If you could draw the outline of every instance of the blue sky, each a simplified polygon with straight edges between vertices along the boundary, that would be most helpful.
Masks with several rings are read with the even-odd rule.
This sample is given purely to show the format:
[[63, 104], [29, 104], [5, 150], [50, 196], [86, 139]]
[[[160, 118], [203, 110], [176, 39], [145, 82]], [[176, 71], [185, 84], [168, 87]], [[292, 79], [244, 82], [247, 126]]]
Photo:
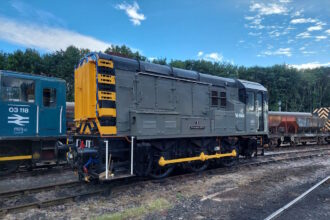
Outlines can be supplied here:
[[324, 0], [217, 0], [183, 0], [179, 1], [171, 0], [144, 1], [100, 0], [72, 0], [68, 1], [34, 0], [26, 1], [18, 0], [0, 1], [0, 51], [11, 52], [17, 49], [34, 48], [43, 53], [63, 49], [70, 45], [98, 51], [103, 50], [113, 44], [124, 44], [140, 52], [148, 58], [187, 59], [203, 59], [213, 61], [228, 62], [239, 65], [251, 66], [255, 65], [266, 66], [286, 63], [300, 68], [305, 67], [330, 66], [330, 0]]

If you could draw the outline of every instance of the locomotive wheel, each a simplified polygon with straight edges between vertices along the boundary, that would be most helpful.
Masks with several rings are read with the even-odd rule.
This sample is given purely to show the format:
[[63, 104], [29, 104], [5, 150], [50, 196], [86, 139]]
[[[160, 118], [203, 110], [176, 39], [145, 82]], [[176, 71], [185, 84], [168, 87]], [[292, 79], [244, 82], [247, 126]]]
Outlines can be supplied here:
[[239, 149], [237, 146], [238, 143], [236, 141], [235, 143], [232, 141], [228, 141], [225, 139], [224, 138], [221, 142], [221, 153], [228, 153], [232, 152], [232, 150], [236, 149], [237, 156], [235, 157], [225, 157], [220, 160], [220, 164], [225, 167], [230, 167], [234, 165], [238, 162], [239, 154]]
[[155, 179], [161, 179], [166, 177], [170, 175], [174, 169], [175, 165], [170, 165], [160, 166], [158, 163], [160, 157], [158, 153], [157, 153], [153, 155], [152, 160], [150, 160], [149, 169], [149, 173], [148, 171], [149, 176]]
[[227, 158], [223, 158], [220, 160], [220, 164], [225, 167], [229, 167], [233, 166], [237, 163], [238, 159], [238, 157], [225, 157]]
[[163, 167], [158, 165], [158, 159], [156, 163], [154, 162], [152, 166], [150, 171], [149, 176], [155, 179], [161, 179], [166, 177], [170, 175], [174, 169], [174, 165], [167, 165], [163, 166]]
[[209, 161], [195, 161], [187, 163], [187, 167], [190, 171], [195, 172], [201, 172], [207, 169], [209, 165]]
[[0, 162], [0, 176], [4, 176], [16, 171], [20, 163], [19, 161], [9, 161], [7, 162]]

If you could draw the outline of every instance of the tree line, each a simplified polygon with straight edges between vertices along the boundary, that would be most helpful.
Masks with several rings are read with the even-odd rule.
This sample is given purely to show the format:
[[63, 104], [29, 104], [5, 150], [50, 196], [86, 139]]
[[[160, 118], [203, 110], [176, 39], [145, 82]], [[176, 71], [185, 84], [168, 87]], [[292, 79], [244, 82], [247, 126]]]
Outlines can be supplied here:
[[[330, 106], [330, 67], [323, 67], [312, 69], [299, 70], [284, 64], [267, 67], [262, 67], [258, 66], [250, 67], [239, 66], [228, 63], [216, 62], [212, 62], [204, 60], [172, 60], [168, 61], [164, 58], [149, 60], [138, 52], [134, 52], [129, 48], [124, 45], [122, 46], [111, 46], [103, 52], [160, 64], [169, 65], [174, 67], [181, 68], [224, 77], [235, 78], [258, 82], [265, 86], [268, 90], [269, 94], [269, 110], [278, 110], [278, 104], [281, 100], [282, 111], [303, 111], [310, 112], [314, 109], [320, 107], [326, 107]], [[73, 46], [69, 46], [66, 50], [62, 50], [50, 53], [42, 54], [33, 49], [17, 50], [11, 53], [4, 53], [0, 51], [0, 69], [31, 73], [61, 78], [67, 81], [67, 101], [73, 101], [74, 95], [74, 67], [84, 55], [90, 52], [88, 49], [79, 49]]]

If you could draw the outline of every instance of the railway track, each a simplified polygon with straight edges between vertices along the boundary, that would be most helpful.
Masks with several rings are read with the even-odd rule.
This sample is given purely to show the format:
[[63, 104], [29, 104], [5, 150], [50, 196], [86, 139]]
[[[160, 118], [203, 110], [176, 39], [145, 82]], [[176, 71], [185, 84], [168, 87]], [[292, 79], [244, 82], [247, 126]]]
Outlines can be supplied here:
[[[32, 176], [38, 176], [55, 174], [57, 175], [65, 171], [67, 171], [71, 170], [71, 167], [66, 163], [62, 163], [60, 164], [46, 164], [40, 165], [35, 168], [32, 170], [27, 169], [25, 165], [21, 167], [15, 172], [4, 176], [0, 176], [0, 181], [3, 180], [7, 180], [10, 178], [24, 178]], [[317, 146], [313, 144], [314, 145], [309, 145], [293, 147], [266, 148], [265, 151], [265, 155], [263, 156], [267, 156], [275, 152], [277, 153], [288, 152], [296, 152], [301, 151], [301, 152], [305, 151], [321, 149], [329, 147], [330, 145], [325, 145]]]
[[[93, 185], [93, 187], [89, 184], [82, 183], [77, 181], [72, 181], [59, 184], [55, 184], [44, 186], [23, 189], [15, 190], [8, 192], [0, 193], [0, 214], [13, 213], [32, 208], [41, 208], [65, 203], [74, 201], [78, 199], [98, 195], [107, 195], [112, 191], [119, 191], [125, 189], [125, 188], [138, 183], [151, 181], [154, 182], [165, 182], [177, 179], [188, 179], [198, 177], [200, 173], [186, 173], [180, 174], [180, 173], [161, 180], [152, 180], [145, 178], [139, 178], [135, 177], [113, 181], [107, 184], [101, 184]], [[326, 156], [330, 155], [330, 147], [329, 146], [316, 149], [306, 150], [302, 152], [290, 151], [292, 152], [279, 152], [272, 154], [267, 154], [263, 157], [259, 157], [248, 160], [240, 160], [239, 165], [229, 168], [215, 168], [204, 171], [201, 175], [205, 176], [210, 175], [216, 175], [235, 172], [237, 168], [241, 168], [245, 167], [250, 168], [267, 164], [287, 161], [298, 160], [316, 157]]]

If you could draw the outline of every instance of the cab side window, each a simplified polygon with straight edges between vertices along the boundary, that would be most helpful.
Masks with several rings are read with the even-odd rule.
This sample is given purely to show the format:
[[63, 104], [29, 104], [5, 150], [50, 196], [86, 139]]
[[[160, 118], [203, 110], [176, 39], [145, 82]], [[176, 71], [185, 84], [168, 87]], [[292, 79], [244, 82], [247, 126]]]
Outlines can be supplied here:
[[43, 106], [46, 107], [55, 107], [56, 105], [56, 89], [52, 88], [44, 88], [43, 91]]
[[211, 91], [211, 105], [214, 106], [218, 106], [218, 101], [219, 97], [218, 96], [218, 92], [216, 91]]
[[220, 92], [220, 106], [222, 107], [226, 107], [226, 92]]
[[247, 92], [247, 97], [245, 98], [247, 98], [246, 102], [247, 110], [248, 111], [250, 112], [255, 111], [255, 97], [253, 92]]
[[30, 80], [24, 79], [8, 76], [2, 76], [1, 79], [1, 100], [4, 101], [19, 102], [23, 102], [34, 103], [35, 101], [35, 84], [33, 80]]

